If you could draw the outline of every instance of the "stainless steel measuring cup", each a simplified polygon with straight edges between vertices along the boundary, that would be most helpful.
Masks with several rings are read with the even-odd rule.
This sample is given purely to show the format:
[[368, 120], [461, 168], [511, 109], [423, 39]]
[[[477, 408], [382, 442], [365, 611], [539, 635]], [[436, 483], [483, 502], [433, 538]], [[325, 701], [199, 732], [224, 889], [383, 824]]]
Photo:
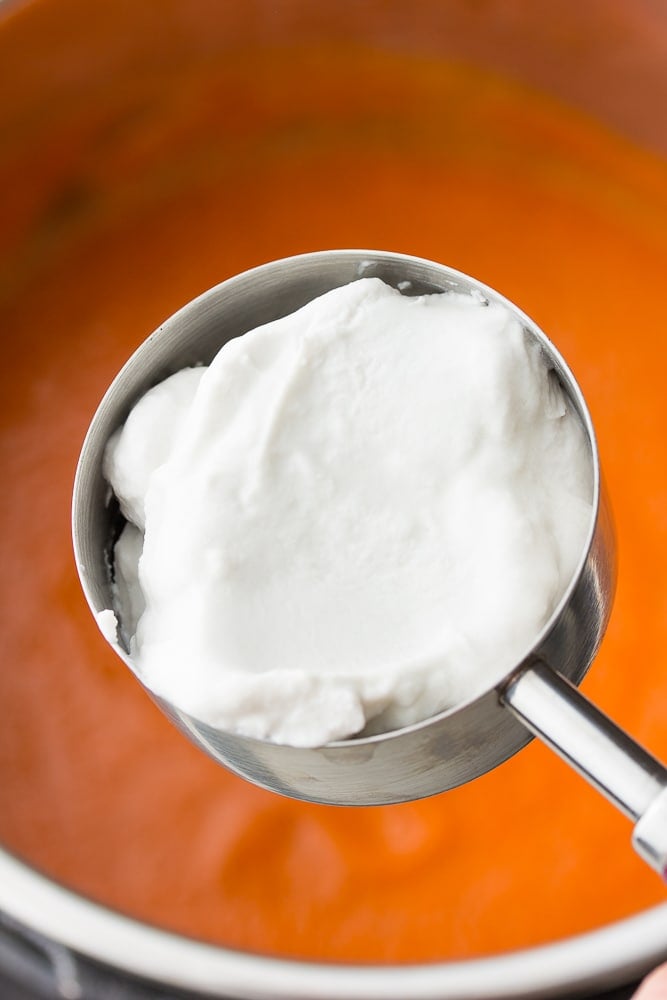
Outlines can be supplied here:
[[[185, 306], [156, 330], [128, 361], [103, 398], [86, 436], [76, 474], [73, 502], [73, 533], [76, 562], [86, 597], [94, 613], [113, 607], [112, 583], [113, 545], [121, 516], [101, 473], [105, 444], [144, 391], [182, 367], [210, 362], [224, 342], [257, 326], [293, 312], [318, 295], [363, 276], [377, 276], [409, 295], [453, 291], [472, 293], [505, 306], [539, 344], [549, 367], [553, 369], [586, 431], [594, 473], [594, 505], [588, 537], [577, 570], [563, 598], [526, 657], [482, 695], [422, 722], [393, 732], [335, 742], [319, 748], [293, 748], [218, 731], [149, 691], [154, 700], [186, 735], [225, 767], [262, 786], [290, 796], [318, 802], [353, 805], [384, 804], [414, 799], [447, 790], [486, 773], [526, 745], [535, 733], [634, 821], [634, 848], [664, 876], [667, 865], [667, 770], [576, 690], [595, 656], [609, 618], [615, 575], [613, 528], [601, 476], [594, 430], [582, 393], [559, 352], [532, 320], [501, 295], [466, 275], [439, 264], [411, 256], [375, 251], [340, 250], [307, 254], [266, 264], [227, 280]], [[134, 670], [126, 649], [116, 646], [120, 656]]]

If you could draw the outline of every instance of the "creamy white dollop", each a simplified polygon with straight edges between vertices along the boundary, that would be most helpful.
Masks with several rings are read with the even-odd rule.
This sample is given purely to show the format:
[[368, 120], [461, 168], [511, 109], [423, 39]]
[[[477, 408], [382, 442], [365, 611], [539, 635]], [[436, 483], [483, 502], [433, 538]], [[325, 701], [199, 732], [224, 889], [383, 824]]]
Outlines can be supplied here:
[[226, 343], [209, 367], [182, 370], [144, 395], [106, 449], [105, 471], [128, 522], [115, 549], [116, 610], [136, 668], [147, 686], [197, 718], [229, 731], [295, 745], [318, 745], [355, 734], [401, 727], [470, 698], [496, 682], [527, 652], [560, 600], [580, 559], [592, 516], [592, 467], [586, 436], [537, 346], [505, 308], [457, 293], [409, 297], [370, 277], [327, 293], [293, 314]]

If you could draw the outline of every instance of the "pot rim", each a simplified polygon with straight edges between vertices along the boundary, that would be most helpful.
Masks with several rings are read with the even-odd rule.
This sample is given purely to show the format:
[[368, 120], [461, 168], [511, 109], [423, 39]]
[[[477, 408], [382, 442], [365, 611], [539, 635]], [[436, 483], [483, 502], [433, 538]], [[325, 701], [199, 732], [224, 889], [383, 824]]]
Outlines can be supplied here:
[[590, 932], [540, 946], [476, 959], [405, 965], [359, 965], [309, 962], [263, 956], [208, 944], [150, 926], [92, 901], [60, 885], [0, 848], [0, 909], [21, 924], [86, 957], [142, 978], [188, 990], [244, 1000], [406, 1000], [498, 1000], [544, 998], [608, 988], [633, 981], [667, 957], [667, 902]]

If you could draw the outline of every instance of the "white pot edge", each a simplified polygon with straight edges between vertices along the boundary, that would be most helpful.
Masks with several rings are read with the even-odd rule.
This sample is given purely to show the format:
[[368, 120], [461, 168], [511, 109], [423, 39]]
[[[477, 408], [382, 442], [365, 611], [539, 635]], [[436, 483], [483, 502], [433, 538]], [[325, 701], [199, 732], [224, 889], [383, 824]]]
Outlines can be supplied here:
[[19, 923], [84, 956], [162, 984], [244, 1000], [460, 1000], [498, 1000], [543, 998], [601, 990], [630, 982], [667, 957], [667, 903], [591, 932], [543, 946], [475, 960], [403, 966], [360, 966], [310, 963], [270, 958], [209, 945], [151, 927], [74, 894], [0, 849], [0, 909]]

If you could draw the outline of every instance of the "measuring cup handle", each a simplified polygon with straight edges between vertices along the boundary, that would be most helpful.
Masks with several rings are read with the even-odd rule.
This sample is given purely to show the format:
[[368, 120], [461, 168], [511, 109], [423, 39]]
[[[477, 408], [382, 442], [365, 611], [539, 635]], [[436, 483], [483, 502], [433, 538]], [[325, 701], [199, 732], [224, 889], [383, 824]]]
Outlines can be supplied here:
[[584, 696], [575, 686], [542, 662], [536, 662], [511, 679], [500, 694], [501, 702], [530, 730], [566, 761], [634, 822], [633, 845], [638, 854], [666, 879], [667, 875], [667, 769]]

